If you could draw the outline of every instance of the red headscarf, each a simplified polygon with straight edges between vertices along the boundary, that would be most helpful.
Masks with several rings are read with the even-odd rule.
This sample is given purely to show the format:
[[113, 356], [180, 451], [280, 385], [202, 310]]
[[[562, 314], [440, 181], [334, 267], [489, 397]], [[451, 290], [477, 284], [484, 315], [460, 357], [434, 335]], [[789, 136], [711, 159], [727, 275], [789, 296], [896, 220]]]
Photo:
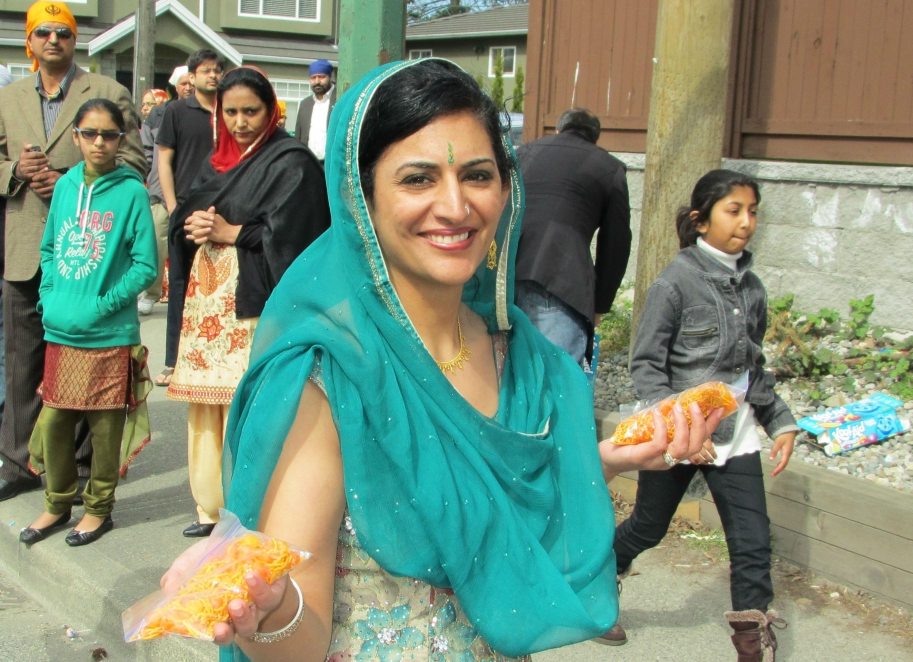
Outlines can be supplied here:
[[[221, 119], [218, 98], [214, 106], [212, 118], [214, 148], [211, 163], [214, 169], [220, 173], [224, 172], [236, 166], [256, 153], [262, 146], [276, 131], [280, 117], [280, 113], [276, 97], [273, 90], [273, 110], [265, 128], [247, 148], [242, 154], [240, 147]], [[268, 81], [266, 74], [257, 67], [244, 64], [243, 68], [250, 69], [256, 72]]]

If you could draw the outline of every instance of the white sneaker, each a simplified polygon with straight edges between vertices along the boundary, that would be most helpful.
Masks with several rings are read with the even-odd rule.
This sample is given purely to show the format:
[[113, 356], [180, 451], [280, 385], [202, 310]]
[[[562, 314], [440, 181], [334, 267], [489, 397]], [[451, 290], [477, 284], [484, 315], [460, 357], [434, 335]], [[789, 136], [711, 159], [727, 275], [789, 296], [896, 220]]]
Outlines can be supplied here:
[[155, 301], [151, 299], [147, 299], [143, 294], [138, 300], [138, 313], [144, 316], [149, 315], [153, 312], [153, 308]]

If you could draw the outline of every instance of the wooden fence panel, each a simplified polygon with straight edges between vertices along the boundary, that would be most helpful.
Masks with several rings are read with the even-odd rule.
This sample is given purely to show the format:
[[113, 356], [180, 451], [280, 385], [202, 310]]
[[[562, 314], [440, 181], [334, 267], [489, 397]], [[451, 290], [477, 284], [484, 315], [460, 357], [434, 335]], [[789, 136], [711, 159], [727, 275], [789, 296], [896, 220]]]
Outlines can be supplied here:
[[749, 40], [740, 50], [739, 57], [750, 58], [749, 77], [737, 83], [747, 87], [747, 102], [740, 124], [741, 135], [736, 141], [736, 157], [913, 164], [913, 126], [910, 103], [913, 93], [913, 53], [904, 36], [913, 26], [913, 0], [756, 0]]

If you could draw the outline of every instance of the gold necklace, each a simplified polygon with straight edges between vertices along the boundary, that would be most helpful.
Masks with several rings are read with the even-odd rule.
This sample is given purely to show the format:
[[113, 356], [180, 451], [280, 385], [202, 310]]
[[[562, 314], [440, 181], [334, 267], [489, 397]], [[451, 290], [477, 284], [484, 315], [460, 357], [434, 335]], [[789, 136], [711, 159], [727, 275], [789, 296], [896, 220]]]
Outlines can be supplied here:
[[453, 359], [449, 361], [435, 361], [443, 373], [449, 371], [454, 374], [456, 368], [463, 369], [463, 362], [469, 360], [469, 356], [471, 352], [465, 345], [465, 339], [462, 333], [459, 318], [458, 321], [458, 332], [460, 343], [460, 350], [457, 356]]

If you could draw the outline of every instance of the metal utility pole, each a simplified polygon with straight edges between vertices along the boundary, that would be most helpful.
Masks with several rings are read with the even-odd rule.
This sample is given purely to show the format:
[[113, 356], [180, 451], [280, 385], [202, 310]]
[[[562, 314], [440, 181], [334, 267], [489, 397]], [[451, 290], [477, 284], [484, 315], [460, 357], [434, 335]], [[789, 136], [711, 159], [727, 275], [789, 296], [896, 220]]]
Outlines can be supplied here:
[[727, 106], [728, 75], [735, 0], [660, 0], [659, 6], [648, 126], [642, 214], [640, 229], [632, 329], [636, 331], [648, 288], [679, 250], [674, 218], [678, 207], [688, 203], [694, 184], [707, 171], [721, 166]]
[[135, 103], [139, 106], [143, 92], [147, 89], [154, 87], [155, 33], [155, 0], [137, 0], [137, 4], [134, 49], [133, 94]]
[[405, 46], [406, 3], [402, 0], [341, 0], [339, 23], [339, 70], [337, 83], [340, 95], [372, 69], [380, 65], [403, 58]]

